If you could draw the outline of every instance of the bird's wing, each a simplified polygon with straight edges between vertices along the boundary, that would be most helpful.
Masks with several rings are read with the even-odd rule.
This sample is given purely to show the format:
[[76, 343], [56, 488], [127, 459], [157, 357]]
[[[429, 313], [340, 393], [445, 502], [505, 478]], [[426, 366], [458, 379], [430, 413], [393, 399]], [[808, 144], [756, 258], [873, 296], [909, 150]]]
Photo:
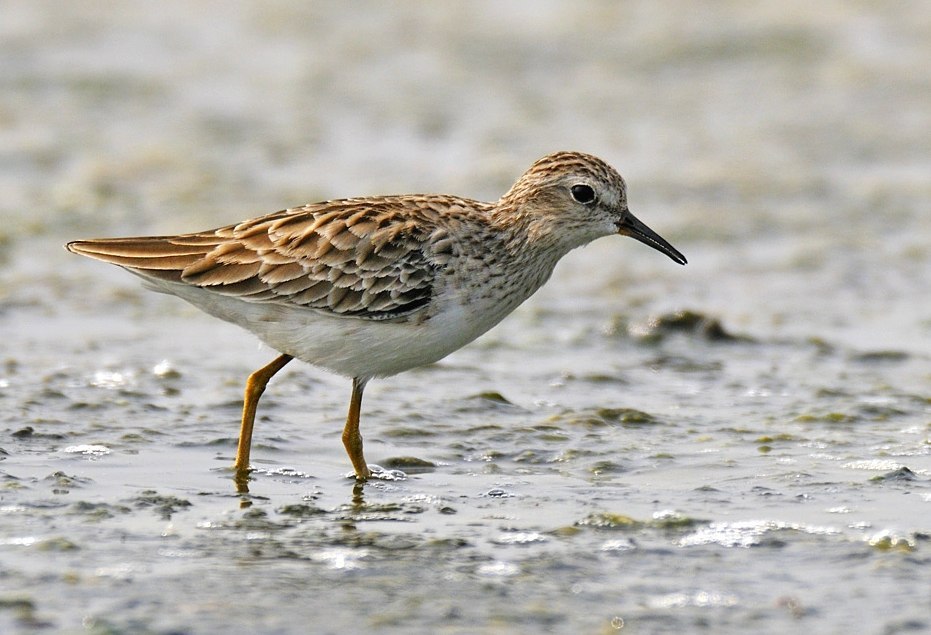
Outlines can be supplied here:
[[432, 296], [442, 255], [434, 253], [430, 243], [446, 243], [444, 230], [435, 223], [436, 212], [431, 205], [416, 206], [419, 198], [386, 197], [378, 199], [345, 199], [290, 209], [222, 228], [185, 235], [75, 241], [66, 246], [70, 251], [125, 267], [146, 278], [189, 285], [252, 302], [274, 302], [309, 308], [336, 316], [381, 320], [403, 317], [425, 306]]

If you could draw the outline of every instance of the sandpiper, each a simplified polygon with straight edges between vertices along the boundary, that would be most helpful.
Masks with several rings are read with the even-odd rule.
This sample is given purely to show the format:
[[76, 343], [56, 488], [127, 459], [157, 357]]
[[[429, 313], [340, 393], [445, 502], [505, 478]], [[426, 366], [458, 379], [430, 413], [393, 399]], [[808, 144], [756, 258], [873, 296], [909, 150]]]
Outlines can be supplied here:
[[448, 195], [405, 195], [338, 199], [292, 208], [220, 228], [183, 235], [82, 240], [67, 244], [69, 251], [121, 266], [144, 279], [148, 288], [180, 297], [212, 315], [245, 328], [281, 354], [269, 364], [251, 374], [246, 383], [239, 441], [234, 467], [240, 480], [248, 475], [253, 424], [258, 402], [270, 378], [295, 358], [352, 379], [351, 399], [342, 438], [358, 480], [370, 478], [359, 427], [362, 395], [367, 382], [439, 360], [488, 331], [545, 283], [559, 260], [571, 250], [606, 235], [625, 234], [656, 249], [683, 265], [687, 258], [628, 211], [625, 180], [609, 165], [593, 155], [560, 151], [537, 160], [497, 202], [489, 203]]

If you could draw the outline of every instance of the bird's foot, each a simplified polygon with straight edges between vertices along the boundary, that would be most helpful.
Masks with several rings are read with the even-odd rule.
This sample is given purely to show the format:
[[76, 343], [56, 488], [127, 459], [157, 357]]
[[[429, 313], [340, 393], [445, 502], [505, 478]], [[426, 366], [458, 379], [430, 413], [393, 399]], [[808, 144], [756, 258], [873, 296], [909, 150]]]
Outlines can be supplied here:
[[354, 478], [357, 482], [362, 483], [371, 480], [398, 481], [402, 481], [407, 479], [407, 475], [403, 471], [386, 469], [376, 464], [367, 465], [364, 475], [357, 472], [347, 474], [347, 478]]

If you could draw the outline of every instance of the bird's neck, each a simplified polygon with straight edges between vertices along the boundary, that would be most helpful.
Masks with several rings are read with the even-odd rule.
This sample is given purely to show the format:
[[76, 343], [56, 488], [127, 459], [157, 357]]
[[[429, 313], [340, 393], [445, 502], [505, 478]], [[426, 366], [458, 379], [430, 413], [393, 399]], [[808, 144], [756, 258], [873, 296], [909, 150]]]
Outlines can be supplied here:
[[553, 222], [553, 218], [550, 214], [542, 213], [537, 209], [525, 207], [503, 208], [499, 206], [491, 211], [491, 220], [514, 258], [518, 261], [526, 257], [535, 259], [552, 260], [553, 264], [570, 251], [580, 245], [572, 242], [572, 232], [567, 232], [565, 227]]

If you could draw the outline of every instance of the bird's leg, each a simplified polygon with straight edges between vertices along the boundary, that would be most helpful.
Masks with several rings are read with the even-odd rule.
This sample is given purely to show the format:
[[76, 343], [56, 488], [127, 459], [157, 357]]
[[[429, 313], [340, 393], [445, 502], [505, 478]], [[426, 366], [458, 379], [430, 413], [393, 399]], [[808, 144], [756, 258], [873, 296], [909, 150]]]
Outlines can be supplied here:
[[247, 380], [244, 393], [244, 399], [240, 434], [234, 467], [236, 471], [237, 478], [242, 478], [248, 475], [251, 445], [254, 423], [258, 402], [266, 387], [268, 381], [288, 363], [294, 358], [290, 355], [282, 354], [270, 363], [252, 373]]
[[357, 480], [363, 481], [372, 476], [363, 455], [363, 440], [359, 429], [362, 395], [368, 379], [355, 377], [352, 381], [352, 391], [350, 404], [346, 422], [342, 436], [342, 440], [354, 468]]

